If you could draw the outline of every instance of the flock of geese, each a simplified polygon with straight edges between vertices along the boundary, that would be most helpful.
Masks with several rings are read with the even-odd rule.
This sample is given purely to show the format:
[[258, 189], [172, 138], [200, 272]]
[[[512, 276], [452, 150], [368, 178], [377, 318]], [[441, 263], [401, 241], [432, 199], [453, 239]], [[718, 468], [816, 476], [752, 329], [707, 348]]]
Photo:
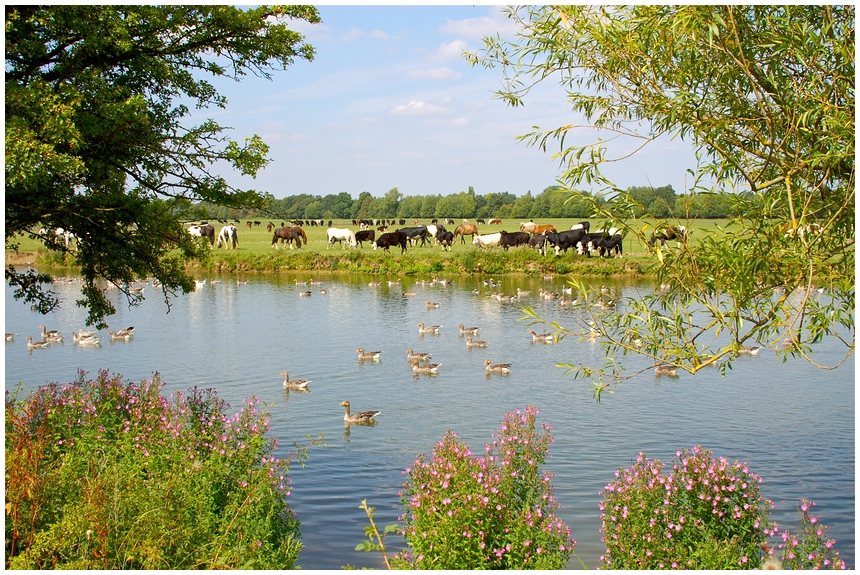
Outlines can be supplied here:
[[[417, 352], [410, 348], [406, 348], [406, 358], [414, 374], [437, 374], [442, 363], [431, 363], [432, 354], [423, 352]], [[370, 410], [352, 413], [350, 401], [344, 400], [339, 405], [345, 409], [344, 422], [350, 424], [375, 424], [375, 418], [382, 412], [375, 410]], [[480, 328], [476, 326], [467, 327], [463, 324], [458, 325], [460, 336], [465, 338], [466, 348], [486, 348], [488, 345], [486, 341], [475, 339], [478, 335]], [[285, 390], [308, 391], [309, 379], [290, 379], [288, 371], [284, 371], [279, 374], [284, 378], [282, 384]], [[511, 363], [494, 363], [488, 358], [484, 363], [486, 374], [508, 374], [511, 370]], [[373, 362], [381, 360], [383, 351], [379, 350], [369, 351], [360, 346], [356, 351], [358, 360], [362, 362], [369, 361]], [[552, 344], [557, 342], [554, 333], [538, 333], [529, 328], [533, 342]], [[442, 325], [428, 325], [423, 322], [417, 322], [418, 335], [439, 335]], [[427, 309], [439, 309], [442, 304], [428, 300], [424, 303]], [[442, 280], [435, 278], [425, 283], [429, 285], [438, 284], [445, 285]], [[516, 297], [524, 297], [530, 294], [518, 289]], [[370, 282], [370, 287], [377, 287], [382, 282]], [[389, 285], [397, 285], [399, 281], [388, 281]], [[296, 281], [297, 287], [302, 287], [310, 284], [303, 284]], [[298, 295], [303, 295], [304, 289]]]
[[[36, 340], [30, 335], [26, 336], [28, 350], [48, 348], [54, 344], [62, 344], [64, 341], [64, 336], [57, 330], [47, 330], [45, 325], [40, 325], [41, 333], [40, 339]], [[98, 336], [96, 331], [84, 331], [79, 329], [77, 333], [72, 332], [72, 340], [74, 345], [85, 347], [93, 347], [100, 346], [103, 338]], [[134, 326], [114, 331], [109, 331], [108, 334], [111, 342], [118, 341], [129, 341], [133, 339], [134, 333]], [[17, 334], [5, 332], [5, 342], [13, 342]]]

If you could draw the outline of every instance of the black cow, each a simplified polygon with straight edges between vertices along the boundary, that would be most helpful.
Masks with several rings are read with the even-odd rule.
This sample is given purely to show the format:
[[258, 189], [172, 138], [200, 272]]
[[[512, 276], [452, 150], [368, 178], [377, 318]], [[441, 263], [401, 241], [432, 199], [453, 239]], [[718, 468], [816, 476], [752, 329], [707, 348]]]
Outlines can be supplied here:
[[442, 247], [444, 252], [446, 246], [448, 251], [451, 251], [452, 244], [454, 239], [454, 233], [443, 229], [439, 229], [436, 237]]
[[557, 256], [563, 251], [565, 252], [571, 247], [575, 248], [583, 239], [586, 233], [584, 229], [581, 228], [564, 231], [559, 233], [546, 232], [547, 242], [554, 247]]
[[499, 244], [506, 252], [510, 246], [515, 247], [528, 244], [529, 236], [528, 232], [511, 232], [501, 231], [501, 236]]
[[623, 239], [621, 234], [615, 234], [610, 237], [605, 237], [599, 241], [596, 245], [598, 252], [601, 257], [611, 255], [613, 250], [618, 257], [623, 256], [623, 251], [622, 247]]
[[358, 245], [360, 248], [363, 241], [368, 241], [372, 243], [375, 238], [375, 234], [374, 230], [363, 230], [355, 233], [355, 238]]
[[485, 224], [485, 220], [482, 218], [478, 218], [476, 221], [477, 224]]
[[373, 248], [374, 250], [380, 247], [388, 251], [391, 246], [399, 245], [402, 249], [401, 253], [405, 253], [407, 250], [407, 246], [408, 240], [406, 234], [400, 231], [394, 231], [396, 232], [383, 233], [373, 244]]
[[409, 240], [417, 242], [420, 237], [421, 241], [421, 246], [424, 246], [431, 236], [428, 230], [427, 226], [416, 226], [418, 227], [402, 228], [395, 231], [399, 232], [403, 232]]
[[547, 239], [546, 235], [540, 234], [530, 236], [527, 246], [537, 248], [541, 255], [545, 255], [545, 247]]
[[579, 254], [584, 254], [590, 257], [591, 251], [597, 249], [597, 245], [608, 236], [602, 230], [594, 233], [586, 233], [583, 237], [577, 250]]

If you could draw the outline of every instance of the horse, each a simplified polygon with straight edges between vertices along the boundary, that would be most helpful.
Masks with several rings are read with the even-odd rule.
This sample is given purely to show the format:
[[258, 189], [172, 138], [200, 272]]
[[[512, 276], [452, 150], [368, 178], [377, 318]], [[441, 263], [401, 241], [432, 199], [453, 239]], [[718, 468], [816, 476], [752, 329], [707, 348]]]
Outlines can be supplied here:
[[193, 225], [188, 228], [188, 233], [193, 236], [200, 237], [204, 237], [209, 240], [210, 246], [214, 245], [215, 239], [215, 230], [214, 226], [207, 224], [203, 225]]
[[662, 246], [665, 246], [666, 241], [676, 239], [680, 241], [686, 240], [687, 232], [685, 226], [666, 226], [653, 232], [650, 239], [646, 241], [649, 248], [653, 248], [656, 241], [660, 241]]
[[218, 237], [217, 248], [220, 249], [223, 242], [225, 249], [232, 245], [232, 249], [238, 249], [238, 232], [236, 227], [230, 224], [229, 224], [222, 227]]
[[300, 249], [302, 245], [302, 237], [305, 237], [305, 242], [307, 241], [304, 232], [298, 227], [283, 227], [274, 230], [271, 247], [277, 249], [280, 247], [280, 243], [288, 243], [291, 250], [293, 247], [292, 243], [294, 240], [296, 244]]
[[465, 235], [470, 235], [473, 240], [474, 236], [478, 234], [478, 228], [476, 224], [462, 224], [457, 226], [454, 232], [454, 240], [455, 242], [458, 235], [461, 237], [461, 242], [465, 245]]
[[342, 243], [345, 239], [348, 243], [349, 247], [355, 248], [357, 245], [354, 232], [345, 228], [344, 229], [331, 227], [327, 229], [327, 239], [328, 237], [327, 249], [336, 241], [340, 243], [342, 248], [344, 247]]

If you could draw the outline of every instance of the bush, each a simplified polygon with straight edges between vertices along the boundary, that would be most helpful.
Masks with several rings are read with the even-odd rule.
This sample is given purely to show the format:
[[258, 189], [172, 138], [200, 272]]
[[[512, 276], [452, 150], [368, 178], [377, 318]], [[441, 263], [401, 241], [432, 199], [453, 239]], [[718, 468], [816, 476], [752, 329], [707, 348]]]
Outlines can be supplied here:
[[715, 461], [709, 451], [696, 447], [691, 451], [677, 451], [671, 472], [666, 476], [662, 476], [663, 464], [660, 460], [648, 461], [642, 453], [631, 468], [616, 472], [617, 479], [607, 485], [603, 492], [604, 501], [600, 503], [603, 538], [607, 551], [601, 558], [604, 567], [614, 569], [666, 569], [670, 568], [723, 569], [751, 568], [761, 566], [762, 546], [770, 526], [767, 522], [767, 505], [773, 505], [761, 497], [759, 490], [761, 480], [744, 465], [737, 462], [731, 466], [723, 457]]
[[265, 438], [269, 420], [255, 399], [247, 400], [241, 412], [231, 417], [225, 413], [226, 404], [211, 390], [190, 389], [187, 396], [176, 392], [170, 401], [160, 394], [163, 384], [157, 374], [149, 381], [123, 383], [120, 376], [100, 372], [96, 380], [86, 381], [84, 371], [69, 385], [51, 384], [40, 388], [23, 401], [7, 391], [5, 418], [6, 507], [5, 537], [7, 569], [139, 569], [240, 568], [275, 569], [292, 567], [299, 551], [299, 524], [287, 503], [289, 461], [272, 457], [278, 442]]
[[525, 411], [506, 414], [493, 444], [485, 446], [486, 456], [476, 458], [455, 433], [449, 431], [436, 446], [429, 461], [422, 454], [405, 473], [408, 477], [400, 496], [405, 508], [403, 533], [411, 552], [398, 554], [399, 563], [418, 569], [558, 569], [563, 567], [573, 552], [574, 544], [568, 526], [554, 515], [558, 505], [552, 496], [551, 474], [539, 472], [539, 466], [544, 463], [552, 439], [547, 425], [540, 433], [535, 430], [536, 407], [528, 406]]

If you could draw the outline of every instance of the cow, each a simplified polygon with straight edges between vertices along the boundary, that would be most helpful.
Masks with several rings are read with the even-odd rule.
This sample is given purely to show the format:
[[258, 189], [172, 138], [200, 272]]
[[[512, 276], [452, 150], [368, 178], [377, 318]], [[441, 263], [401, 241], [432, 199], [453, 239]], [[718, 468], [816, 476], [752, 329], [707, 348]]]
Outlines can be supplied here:
[[437, 239], [442, 247], [444, 252], [447, 246], [447, 251], [451, 251], [452, 244], [454, 239], [454, 233], [443, 229], [440, 229], [437, 233]]
[[575, 248], [583, 239], [585, 235], [585, 230], [580, 228], [581, 229], [567, 230], [562, 232], [556, 233], [549, 232], [545, 234], [548, 243], [554, 247], [557, 257], [562, 251], [566, 252], [571, 247]]
[[401, 246], [401, 254], [406, 252], [408, 240], [406, 234], [400, 231], [394, 231], [396, 232], [383, 233], [372, 245], [374, 251], [379, 247], [383, 248], [385, 251], [389, 251], [389, 247], [397, 245]]
[[676, 239], [680, 241], [686, 240], [687, 236], [687, 232], [685, 226], [667, 226], [659, 229], [652, 233], [651, 238], [646, 241], [649, 248], [653, 248], [656, 241], [660, 241], [662, 246], [665, 246], [666, 241]]
[[520, 231], [526, 231], [524, 232], [534, 233], [534, 230], [537, 224], [536, 224], [532, 221], [528, 221], [530, 222], [521, 222], [520, 225]]
[[545, 255], [545, 247], [547, 240], [546, 235], [541, 234], [539, 235], [533, 235], [529, 238], [527, 246], [537, 248], [541, 255]]
[[501, 225], [502, 221], [502, 220], [498, 218], [494, 218], [489, 220], [488, 225]]
[[458, 234], [461, 238], [461, 242], [465, 245], [465, 235], [469, 235], [472, 236], [472, 240], [478, 233], [478, 228], [476, 224], [461, 224], [455, 229], [454, 233], [455, 241]]
[[486, 247], [495, 246], [499, 245], [501, 238], [501, 232], [491, 233], [492, 234], [477, 235], [473, 236], [472, 244], [481, 247]]
[[586, 233], [588, 232], [590, 227], [590, 223], [587, 221], [582, 221], [580, 222], [572, 225], [570, 229], [572, 230], [581, 229], [585, 231]]
[[623, 253], [622, 243], [623, 241], [622, 234], [618, 233], [611, 236], [605, 237], [598, 242], [596, 246], [598, 252], [601, 257], [611, 255], [614, 250], [617, 257], [622, 257]]
[[511, 232], [501, 231], [500, 240], [499, 244], [506, 252], [510, 246], [515, 247], [528, 244], [529, 234], [525, 232]]
[[375, 238], [375, 230], [363, 230], [355, 233], [355, 239], [359, 247], [362, 247], [362, 242], [367, 241], [372, 243]]
[[476, 218], [476, 223], [479, 224], [485, 224], [485, 220], [482, 218], [478, 218], [477, 220]]
[[608, 230], [600, 230], [590, 233], [586, 233], [578, 249], [578, 253], [590, 256], [591, 251], [599, 250], [599, 246], [602, 242], [620, 234], [620, 230], [617, 228], [611, 228]]
[[395, 231], [399, 232], [403, 232], [410, 241], [411, 242], [417, 242], [420, 238], [422, 247], [425, 245], [430, 236], [427, 226], [416, 226], [418, 227], [402, 228]]

